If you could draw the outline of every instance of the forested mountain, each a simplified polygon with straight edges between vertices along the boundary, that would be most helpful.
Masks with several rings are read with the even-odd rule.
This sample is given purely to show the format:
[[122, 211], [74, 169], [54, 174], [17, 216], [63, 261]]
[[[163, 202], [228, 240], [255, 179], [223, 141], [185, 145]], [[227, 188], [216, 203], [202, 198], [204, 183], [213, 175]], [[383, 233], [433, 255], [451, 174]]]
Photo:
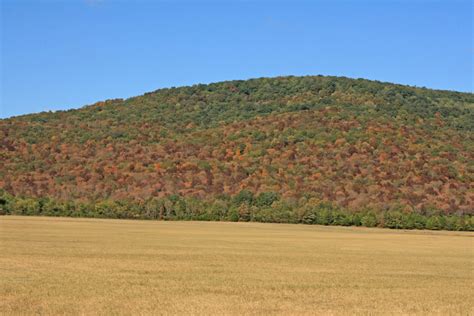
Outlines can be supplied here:
[[474, 94], [432, 90], [366, 80], [337, 77], [309, 76], [252, 79], [159, 90], [134, 98], [109, 100], [74, 110], [34, 114], [0, 120], [0, 206], [3, 213], [136, 218], [264, 221], [419, 228], [473, 229], [474, 197]]

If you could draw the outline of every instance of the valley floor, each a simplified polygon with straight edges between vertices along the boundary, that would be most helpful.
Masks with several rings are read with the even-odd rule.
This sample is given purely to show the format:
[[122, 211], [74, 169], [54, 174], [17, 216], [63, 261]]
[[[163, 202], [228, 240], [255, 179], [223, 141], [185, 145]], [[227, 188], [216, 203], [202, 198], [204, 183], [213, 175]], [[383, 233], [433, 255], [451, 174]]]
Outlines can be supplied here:
[[3, 216], [0, 221], [0, 314], [216, 314], [292, 314], [470, 314], [474, 313], [473, 305], [474, 233], [464, 232], [401, 231], [381, 229], [250, 223], [138, 221]]

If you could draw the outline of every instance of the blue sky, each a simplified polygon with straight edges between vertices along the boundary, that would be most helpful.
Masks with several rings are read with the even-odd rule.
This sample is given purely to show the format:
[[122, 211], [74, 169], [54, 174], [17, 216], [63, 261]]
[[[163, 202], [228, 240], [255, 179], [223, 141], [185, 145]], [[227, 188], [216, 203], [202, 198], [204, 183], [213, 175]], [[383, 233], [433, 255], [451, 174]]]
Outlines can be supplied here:
[[61, 0], [51, 1], [1, 0], [1, 67], [0, 118], [40, 111], [75, 108], [109, 98], [125, 98], [163, 87], [177, 86], [226, 80], [285, 75], [333, 75], [373, 79], [434, 88], [473, 92], [473, 10], [471, 1], [431, 1], [427, 0], [373, 1], [164, 1]]

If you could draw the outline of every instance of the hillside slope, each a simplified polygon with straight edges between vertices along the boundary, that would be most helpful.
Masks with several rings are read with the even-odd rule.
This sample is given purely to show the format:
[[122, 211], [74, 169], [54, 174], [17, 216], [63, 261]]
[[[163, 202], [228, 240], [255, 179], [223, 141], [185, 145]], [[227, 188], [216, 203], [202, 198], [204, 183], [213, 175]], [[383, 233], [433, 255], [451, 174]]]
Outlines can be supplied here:
[[27, 115], [0, 121], [0, 188], [4, 189], [3, 207], [7, 213], [39, 214], [114, 217], [224, 219], [295, 222], [317, 222], [321, 209], [348, 214], [372, 214], [377, 224], [386, 226], [386, 214], [434, 216], [451, 215], [462, 219], [474, 213], [474, 94], [432, 90], [358, 79], [316, 76], [265, 78], [158, 90], [135, 98], [110, 100], [75, 110]]

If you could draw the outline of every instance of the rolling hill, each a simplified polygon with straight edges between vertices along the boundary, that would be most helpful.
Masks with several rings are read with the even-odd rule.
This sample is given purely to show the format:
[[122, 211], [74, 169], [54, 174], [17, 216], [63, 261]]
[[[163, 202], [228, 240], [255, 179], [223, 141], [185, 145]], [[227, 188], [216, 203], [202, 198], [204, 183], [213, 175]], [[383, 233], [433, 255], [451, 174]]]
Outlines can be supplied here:
[[396, 228], [416, 228], [474, 230], [474, 94], [434, 90], [366, 80], [340, 77], [307, 76], [252, 79], [156, 90], [134, 98], [108, 100], [74, 110], [33, 114], [0, 120], [0, 207], [3, 214], [31, 214], [129, 218], [224, 220], [378, 226]]

